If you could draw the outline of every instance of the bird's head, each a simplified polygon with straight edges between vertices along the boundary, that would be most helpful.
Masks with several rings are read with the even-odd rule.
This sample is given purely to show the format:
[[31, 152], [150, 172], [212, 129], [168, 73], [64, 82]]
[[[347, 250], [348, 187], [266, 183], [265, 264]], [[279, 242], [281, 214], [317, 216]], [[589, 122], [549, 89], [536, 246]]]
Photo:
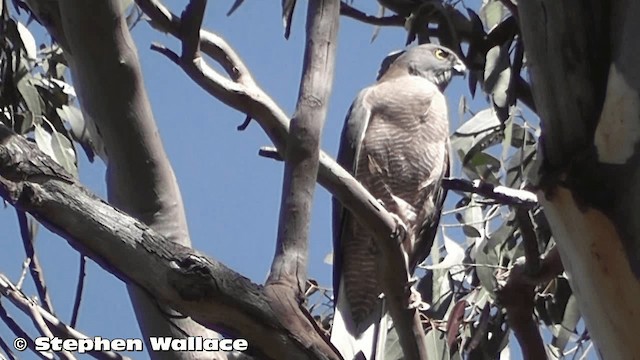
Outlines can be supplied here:
[[414, 76], [419, 76], [427, 79], [435, 84], [443, 91], [450, 81], [453, 75], [461, 75], [465, 73], [466, 67], [460, 58], [451, 50], [445, 47], [434, 44], [422, 44], [408, 49], [398, 56], [389, 66], [388, 74], [397, 71], [406, 72]]

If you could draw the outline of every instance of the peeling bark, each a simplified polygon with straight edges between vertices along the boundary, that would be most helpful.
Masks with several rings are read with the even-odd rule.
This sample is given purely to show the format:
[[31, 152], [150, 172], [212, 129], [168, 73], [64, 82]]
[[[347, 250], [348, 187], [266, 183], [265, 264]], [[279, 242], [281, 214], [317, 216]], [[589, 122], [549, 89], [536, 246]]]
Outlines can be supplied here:
[[597, 346], [601, 359], [632, 359], [640, 353], [640, 344], [635, 338], [640, 317], [637, 305], [640, 298], [640, 224], [636, 215], [640, 197], [640, 158], [637, 144], [639, 136], [638, 91], [640, 87], [640, 46], [637, 41], [640, 25], [636, 20], [640, 14], [640, 3], [622, 0], [608, 2], [594, 1], [571, 2], [540, 0], [518, 2], [524, 40], [537, 109], [541, 118], [543, 131], [541, 143], [543, 157], [539, 198], [549, 222], [571, 285], [591, 336]]

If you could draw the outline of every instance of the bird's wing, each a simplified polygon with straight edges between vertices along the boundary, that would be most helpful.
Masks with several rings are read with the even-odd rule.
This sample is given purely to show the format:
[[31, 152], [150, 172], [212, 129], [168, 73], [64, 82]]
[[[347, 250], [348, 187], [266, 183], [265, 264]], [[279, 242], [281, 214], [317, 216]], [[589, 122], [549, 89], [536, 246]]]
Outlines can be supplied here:
[[422, 263], [429, 254], [433, 245], [437, 232], [440, 220], [442, 210], [447, 194], [447, 190], [441, 187], [443, 177], [448, 177], [450, 171], [449, 144], [448, 142], [442, 169], [436, 183], [431, 197], [433, 206], [433, 210], [424, 218], [418, 234], [419, 240], [417, 241], [409, 262], [409, 267], [413, 273], [418, 264]]
[[[347, 114], [341, 137], [337, 160], [341, 166], [354, 175], [358, 165], [357, 162], [361, 148], [363, 139], [371, 116], [371, 111], [370, 104], [366, 101], [371, 88], [364, 88], [358, 95], [352, 104]], [[342, 259], [340, 240], [342, 238], [344, 229], [348, 228], [346, 223], [351, 220], [349, 214], [339, 201], [333, 197], [333, 231], [334, 259], [333, 263], [334, 269], [333, 274], [334, 298], [337, 298], [339, 289]]]
[[431, 161], [431, 170], [429, 176], [424, 181], [422, 186], [428, 190], [422, 195], [425, 200], [419, 212], [418, 219], [417, 241], [410, 255], [409, 266], [411, 272], [429, 255], [438, 229], [442, 209], [447, 193], [442, 187], [442, 178], [449, 176], [450, 166], [450, 144], [448, 134], [448, 110], [445, 97], [439, 92], [434, 94], [427, 115], [426, 122], [446, 124], [446, 133], [441, 134], [440, 138], [434, 134], [434, 138], [428, 142], [425, 149]]

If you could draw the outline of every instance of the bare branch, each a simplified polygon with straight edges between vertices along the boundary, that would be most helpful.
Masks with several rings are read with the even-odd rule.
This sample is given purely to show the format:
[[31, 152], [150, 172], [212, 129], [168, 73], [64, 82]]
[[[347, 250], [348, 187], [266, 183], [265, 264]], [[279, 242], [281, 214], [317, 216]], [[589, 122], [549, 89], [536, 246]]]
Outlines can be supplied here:
[[[36, 304], [24, 294], [2, 274], [0, 274], [0, 293], [10, 301], [15, 306], [26, 314], [32, 313], [34, 308], [40, 318], [42, 318], [55, 335], [62, 338], [85, 339], [89, 337], [81, 333], [72, 327], [68, 326], [62, 322], [55, 316]], [[99, 360], [130, 360], [130, 358], [111, 351], [90, 351], [88, 354]]]
[[12, 350], [4, 340], [1, 336], [0, 338], [0, 347], [6, 356], [11, 360], [16, 360], [15, 354], [14, 354]]
[[[53, 333], [51, 331], [38, 310], [39, 306], [34, 302], [30, 302], [28, 309], [28, 313], [34, 325], [39, 331], [41, 336], [46, 337], [50, 339], [54, 337]], [[73, 360], [76, 358], [66, 350], [62, 349], [64, 350], [57, 352], [58, 356], [62, 359], [67, 360]]]
[[534, 193], [524, 190], [513, 189], [503, 186], [498, 186], [478, 180], [473, 181], [457, 178], [444, 178], [442, 184], [443, 188], [450, 190], [468, 192], [478, 194], [491, 199], [495, 200], [501, 204], [519, 206], [527, 208], [531, 208], [538, 205], [537, 197]]
[[[122, 1], [112, 0], [88, 3], [80, 0], [58, 0], [64, 33], [69, 47], [69, 66], [85, 119], [89, 118], [93, 120], [108, 154], [106, 181], [109, 202], [148, 225], [171, 240], [184, 246], [191, 246], [183, 203], [175, 175], [162, 144], [142, 76], [142, 72], [135, 44], [128, 29]], [[134, 286], [127, 286], [140, 328], [150, 350], [149, 335], [183, 338], [187, 335], [214, 339], [218, 335], [187, 318], [168, 320], [166, 315], [171, 309], [162, 309], [141, 290]], [[175, 352], [169, 356], [174, 359], [200, 357], [224, 359], [225, 353], [214, 354], [203, 351], [196, 353]]]
[[25, 340], [29, 349], [35, 354], [42, 359], [47, 360], [55, 359], [51, 353], [41, 352], [35, 349], [35, 344], [33, 340], [15, 321], [7, 312], [0, 301], [0, 317], [13, 333], [17, 337], [21, 338]]
[[35, 234], [31, 230], [27, 216], [24, 212], [17, 210], [16, 211], [20, 227], [20, 231], [27, 258], [30, 258], [29, 266], [29, 270], [39, 297], [44, 307], [48, 311], [53, 313], [53, 307], [46, 284], [44, 277], [44, 273], [39, 260], [35, 253], [34, 242]]
[[515, 209], [516, 215], [516, 220], [519, 226], [524, 246], [525, 259], [525, 270], [530, 274], [536, 275], [540, 268], [540, 251], [539, 251], [537, 238], [528, 210], [520, 208]]
[[373, 25], [382, 26], [404, 26], [406, 19], [402, 16], [398, 15], [394, 15], [385, 17], [378, 17], [369, 15], [355, 8], [343, 1], [341, 1], [340, 6], [340, 14], [347, 17], [357, 20], [361, 22]]
[[320, 140], [333, 82], [339, 23], [339, 0], [310, 0], [308, 5], [306, 43], [300, 88], [295, 112], [291, 122], [287, 142], [277, 241], [275, 254], [265, 286], [265, 292], [270, 299], [272, 307], [285, 326], [295, 333], [313, 334], [310, 340], [326, 349], [327, 353], [335, 350], [323, 335], [315, 322], [301, 304], [307, 280], [309, 226], [311, 221], [311, 212], [318, 173]]
[[84, 287], [84, 282], [86, 274], [86, 257], [82, 254], [80, 254], [80, 264], [78, 274], [78, 278], [74, 303], [72, 311], [72, 314], [70, 322], [71, 327], [75, 327], [78, 319], [80, 305], [82, 300], [82, 296]]
[[288, 136], [282, 197], [276, 252], [267, 283], [267, 287], [279, 283], [291, 288], [296, 301], [302, 297], [307, 279], [308, 234], [314, 190], [316, 185], [320, 139], [328, 105], [329, 96], [331, 92], [334, 74], [339, 14], [339, 0], [310, 0], [307, 17], [307, 37], [299, 96]]

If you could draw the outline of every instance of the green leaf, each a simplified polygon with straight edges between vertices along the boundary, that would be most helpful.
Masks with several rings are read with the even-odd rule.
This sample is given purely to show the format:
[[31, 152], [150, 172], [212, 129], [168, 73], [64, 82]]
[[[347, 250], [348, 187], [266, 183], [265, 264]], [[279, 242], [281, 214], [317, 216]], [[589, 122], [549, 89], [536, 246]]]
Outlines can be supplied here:
[[403, 360], [404, 356], [395, 327], [393, 327], [388, 331], [385, 344], [384, 359], [395, 360]]
[[58, 132], [54, 129], [52, 132], [52, 148], [55, 155], [55, 160], [72, 175], [77, 178], [78, 176], [77, 168], [76, 163], [76, 155], [75, 150], [72, 144], [67, 137]]
[[495, 275], [495, 270], [494, 266], [499, 262], [498, 252], [494, 249], [486, 249], [479, 252], [476, 257], [476, 262], [477, 266], [476, 273], [483, 288], [489, 293], [492, 298], [496, 297], [495, 293], [498, 284]]
[[17, 29], [19, 33], [21, 41], [27, 57], [30, 60], [37, 60], [37, 48], [35, 40], [33, 36], [29, 30], [21, 23], [17, 21]]
[[510, 41], [501, 46], [496, 46], [487, 51], [484, 74], [484, 91], [491, 95], [496, 106], [500, 108], [504, 108], [508, 106], [507, 102], [508, 98], [507, 93], [510, 83], [511, 73], [509, 53]]
[[459, 120], [462, 121], [462, 119], [467, 110], [467, 104], [466, 97], [463, 95], [461, 95], [458, 106], [458, 110]]
[[569, 298], [565, 310], [563, 320], [559, 328], [558, 335], [552, 340], [552, 344], [561, 350], [564, 351], [571, 337], [576, 335], [576, 327], [581, 316], [576, 297], [572, 294]]
[[34, 135], [35, 141], [39, 149], [49, 156], [71, 174], [77, 178], [77, 168], [75, 164], [75, 152], [71, 143], [66, 137], [56, 131], [52, 128], [52, 134], [45, 130], [40, 122], [36, 122], [34, 125]]
[[500, 167], [500, 161], [494, 157], [484, 152], [478, 152], [468, 161], [463, 166], [463, 173], [472, 180], [479, 179], [494, 184], [499, 184], [498, 178]]
[[485, 0], [479, 12], [479, 16], [487, 32], [491, 30], [501, 22], [504, 17], [508, 14], [508, 10], [504, 7], [500, 1], [496, 0]]
[[51, 145], [52, 140], [51, 138], [51, 134], [46, 131], [43, 127], [39, 121], [34, 124], [34, 136], [36, 144], [40, 150], [55, 160], [55, 154]]
[[501, 123], [497, 117], [494, 110], [490, 108], [487, 108], [475, 114], [472, 118], [467, 121], [457, 129], [456, 129], [455, 133], [459, 135], [477, 135], [484, 132], [493, 131], [497, 128], [501, 126]]
[[426, 334], [426, 346], [429, 360], [450, 360], [449, 351], [446, 341], [446, 334], [438, 329], [433, 329]]
[[43, 108], [44, 104], [34, 84], [33, 80], [29, 74], [27, 74], [20, 79], [17, 84], [17, 88], [26, 104], [28, 110], [32, 113], [34, 117], [39, 118], [43, 113]]

